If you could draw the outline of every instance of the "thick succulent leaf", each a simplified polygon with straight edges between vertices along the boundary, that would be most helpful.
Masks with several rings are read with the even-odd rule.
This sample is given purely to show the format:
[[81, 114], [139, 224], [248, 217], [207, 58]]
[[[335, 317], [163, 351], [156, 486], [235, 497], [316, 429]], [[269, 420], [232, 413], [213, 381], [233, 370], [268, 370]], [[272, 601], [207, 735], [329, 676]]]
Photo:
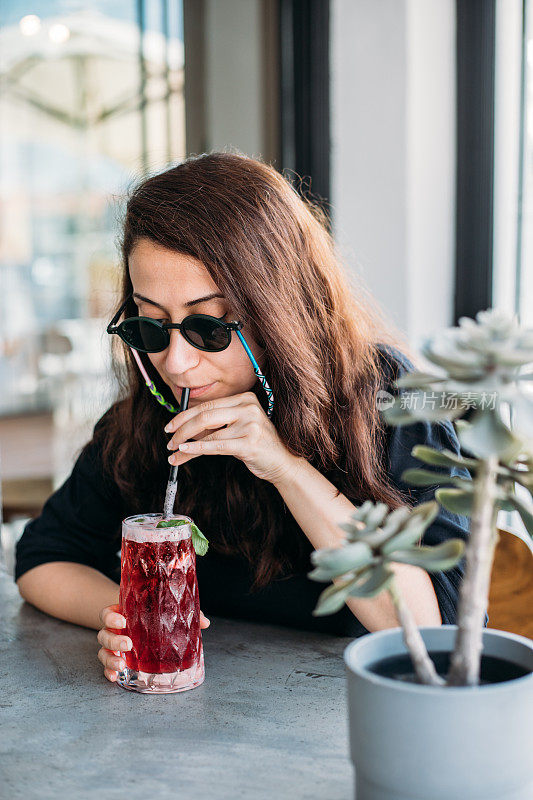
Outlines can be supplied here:
[[471, 423], [468, 420], [464, 419], [458, 419], [454, 421], [454, 426], [457, 432], [457, 433], [467, 431], [471, 427]]
[[436, 546], [423, 546], [407, 549], [394, 551], [389, 556], [391, 561], [399, 562], [421, 567], [429, 572], [445, 571], [456, 565], [464, 554], [465, 546], [465, 542], [461, 539], [450, 539]]
[[473, 368], [450, 367], [447, 370], [450, 380], [470, 385], [474, 383], [483, 381], [487, 378], [487, 374], [484, 368], [475, 369]]
[[454, 476], [451, 480], [451, 482], [454, 486], [463, 490], [470, 493], [474, 491], [474, 481], [470, 479], [464, 478], [458, 476]]
[[524, 470], [516, 470], [509, 474], [512, 480], [517, 482], [522, 485], [530, 491], [530, 493], [533, 493], [533, 472], [531, 466], [529, 466], [528, 471]]
[[401, 507], [389, 512], [388, 507], [384, 504], [376, 504], [382, 506], [379, 515], [380, 520], [383, 516], [383, 524], [380, 528], [361, 531], [354, 528], [350, 523], [346, 524], [339, 524], [339, 527], [347, 532], [351, 541], [360, 541], [365, 543], [372, 548], [379, 548], [405, 524], [409, 519], [412, 513], [412, 509], [405, 507]]
[[[472, 516], [473, 510], [474, 482], [464, 482], [465, 489], [440, 489], [435, 492], [435, 498], [442, 506], [448, 510], [461, 515]], [[507, 498], [507, 493], [503, 490], [499, 490], [495, 499], [495, 503], [499, 509], [511, 511], [515, 508]]]
[[411, 546], [421, 538], [429, 525], [433, 522], [439, 511], [439, 505], [434, 500], [421, 505], [411, 512], [410, 516], [400, 531], [393, 536], [381, 547], [380, 551], [381, 555], [386, 555], [395, 550]]
[[366, 500], [362, 505], [356, 508], [351, 517], [355, 520], [364, 522], [368, 513], [373, 506], [372, 501]]
[[524, 351], [509, 349], [507, 350], [498, 350], [493, 353], [493, 357], [496, 362], [505, 366], [517, 367], [524, 366], [531, 362], [533, 358], [531, 351], [524, 350]]
[[426, 445], [417, 445], [411, 449], [411, 453], [414, 457], [427, 464], [444, 467], [453, 466], [465, 467], [469, 469], [477, 467], [477, 462], [473, 459], [461, 457], [451, 451], [446, 449], [442, 450], [437, 450]]
[[324, 570], [329, 570], [333, 576], [340, 575], [363, 566], [369, 562], [372, 558], [372, 552], [370, 548], [366, 543], [359, 541], [335, 548], [324, 548], [312, 552], [310, 557], [313, 565], [320, 567]]
[[353, 515], [350, 520], [346, 523], [339, 523], [337, 526], [348, 534], [348, 539], [353, 541], [358, 540], [363, 537], [366, 530], [366, 524], [360, 520], [356, 520]]
[[413, 417], [410, 412], [401, 408], [398, 401], [394, 405], [386, 409], [382, 409], [380, 413], [385, 423], [391, 426], [399, 426], [411, 424], [413, 423]]
[[462, 446], [473, 453], [479, 458], [484, 459], [495, 454], [500, 458], [508, 458], [521, 451], [521, 443], [504, 424], [496, 411], [486, 409], [476, 411], [473, 415], [469, 429], [458, 432], [459, 439]]
[[448, 407], [451, 395], [446, 390], [420, 390], [415, 389], [404, 391], [400, 398], [395, 398], [395, 405], [382, 411], [386, 421], [389, 414], [392, 418], [408, 414], [412, 420], [421, 420], [438, 421], [454, 419], [463, 415], [467, 409], [460, 406], [456, 407]]
[[447, 331], [443, 331], [438, 337], [429, 338], [424, 341], [421, 348], [423, 355], [433, 363], [444, 368], [449, 372], [454, 370], [479, 372], [483, 370], [483, 359], [481, 355], [473, 352], [464, 351], [459, 351], [452, 340]]
[[401, 549], [411, 546], [421, 538], [424, 532], [435, 519], [439, 511], [439, 506], [437, 502], [433, 501], [429, 501], [420, 505], [413, 510], [409, 512], [409, 519], [405, 521], [400, 531], [393, 536], [381, 547], [380, 552], [383, 555], [387, 555], [394, 550]]
[[507, 497], [500, 497], [496, 500], [499, 509], [509, 512], [515, 511], [515, 506]]
[[461, 489], [446, 489], [437, 489], [435, 493], [435, 498], [443, 507], [452, 512], [457, 514], [471, 516], [472, 510], [472, 501], [473, 495]]
[[379, 527], [386, 518], [389, 513], [389, 507], [384, 503], [380, 503], [374, 504], [370, 501], [366, 501], [363, 505], [356, 510], [351, 519], [363, 523], [366, 528], [360, 529], [351, 520], [347, 523], [340, 523], [338, 527], [348, 533], [348, 538], [353, 541], [362, 541], [374, 546], [381, 541], [385, 540], [388, 537], [382, 533]]
[[395, 535], [381, 547], [380, 551], [382, 555], [387, 555], [396, 550], [410, 547], [417, 543], [423, 534], [426, 527], [425, 523], [418, 525], [413, 525], [401, 531]]
[[307, 577], [312, 580], [316, 581], [321, 582], [331, 581], [333, 577], [338, 577], [332, 574], [331, 570], [325, 569], [322, 567], [316, 567], [311, 571], [307, 573]]
[[459, 363], [459, 353], [456, 351], [453, 358], [448, 358], [438, 354], [434, 351], [422, 348], [422, 352], [428, 360], [445, 370], [448, 376], [451, 380], [458, 381], [469, 384], [483, 379], [486, 375], [486, 371], [484, 366], [482, 357], [478, 356], [476, 364]]
[[316, 607], [312, 612], [312, 616], [322, 616], [334, 613], [342, 608], [349, 593], [350, 588], [353, 582], [351, 579], [333, 584], [322, 591], [318, 598]]
[[386, 534], [386, 538], [393, 535], [398, 532], [403, 525], [411, 515], [411, 509], [408, 507], [402, 506], [391, 511], [381, 529], [384, 534]]
[[378, 548], [385, 542], [386, 542], [390, 535], [390, 532], [389, 532], [383, 528], [378, 528], [377, 530], [368, 532], [361, 535], [358, 535], [357, 540], [362, 541], [372, 548]]
[[411, 521], [415, 518], [422, 517], [426, 524], [432, 523], [439, 511], [438, 503], [434, 500], [430, 500], [420, 504], [411, 510]]
[[359, 529], [357, 526], [350, 522], [346, 523], [338, 523], [338, 527], [350, 535], [350, 537], [355, 537], [357, 534], [362, 533], [363, 529]]
[[529, 381], [533, 380], [533, 371], [529, 371], [520, 374], [517, 376], [517, 380], [520, 381]]
[[402, 375], [394, 383], [395, 387], [402, 389], [416, 388], [420, 386], [424, 386], [429, 384], [441, 382], [446, 379], [445, 377], [437, 376], [433, 374], [420, 372], [413, 372]]
[[508, 495], [508, 500], [519, 514], [529, 534], [533, 537], [533, 505], [527, 502], [515, 495]]
[[371, 509], [366, 516], [365, 523], [369, 531], [374, 530], [382, 524], [389, 512], [389, 508], [385, 503], [379, 502]]
[[427, 501], [411, 509], [409, 525], [416, 521], [417, 524], [419, 519], [423, 520], [425, 525], [429, 525], [435, 518], [439, 512], [439, 507], [435, 500], [427, 500]]
[[363, 578], [359, 578], [353, 582], [349, 591], [349, 596], [360, 597], [372, 597], [380, 593], [387, 588], [394, 578], [394, 571], [389, 567], [382, 564], [378, 564]]
[[439, 473], [421, 469], [412, 468], [404, 471], [401, 476], [402, 481], [413, 486], [427, 486], [447, 484], [452, 483], [452, 476], [445, 473]]

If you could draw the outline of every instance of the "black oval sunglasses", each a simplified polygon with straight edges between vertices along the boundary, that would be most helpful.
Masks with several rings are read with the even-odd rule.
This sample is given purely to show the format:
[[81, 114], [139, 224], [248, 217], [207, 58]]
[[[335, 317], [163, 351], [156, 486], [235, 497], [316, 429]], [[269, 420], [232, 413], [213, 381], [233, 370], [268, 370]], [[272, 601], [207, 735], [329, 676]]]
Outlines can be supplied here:
[[181, 323], [164, 323], [159, 320], [139, 316], [126, 318], [118, 326], [116, 323], [125, 309], [132, 296], [131, 294], [117, 312], [107, 327], [107, 333], [111, 334], [115, 333], [129, 346], [141, 352], [150, 353], [162, 352], [170, 345], [170, 330], [177, 329], [191, 345], [203, 351], [210, 352], [217, 352], [226, 349], [231, 341], [231, 331], [241, 331], [243, 322], [226, 322], [213, 316], [202, 314], [193, 314], [185, 317]]

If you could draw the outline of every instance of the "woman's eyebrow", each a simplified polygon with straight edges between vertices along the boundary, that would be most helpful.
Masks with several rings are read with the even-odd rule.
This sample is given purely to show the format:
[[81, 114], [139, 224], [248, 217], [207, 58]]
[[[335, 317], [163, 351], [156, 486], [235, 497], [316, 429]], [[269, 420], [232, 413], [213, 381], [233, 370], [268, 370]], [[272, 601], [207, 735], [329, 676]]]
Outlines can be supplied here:
[[[192, 300], [188, 301], [184, 303], [184, 307], [190, 307], [203, 302], [216, 298], [220, 298], [224, 299], [224, 295], [220, 293], [212, 293], [205, 296]], [[165, 307], [158, 303], [137, 293], [133, 293], [133, 297], [153, 305], [159, 308], [164, 311], [168, 311]]]

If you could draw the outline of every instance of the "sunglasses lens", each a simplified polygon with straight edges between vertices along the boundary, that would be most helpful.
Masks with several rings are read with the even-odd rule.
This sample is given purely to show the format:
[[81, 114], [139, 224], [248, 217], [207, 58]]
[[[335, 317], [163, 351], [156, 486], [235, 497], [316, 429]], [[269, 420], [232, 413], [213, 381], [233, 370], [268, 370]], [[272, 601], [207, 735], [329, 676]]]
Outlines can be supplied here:
[[165, 349], [168, 345], [168, 338], [164, 331], [157, 325], [144, 320], [126, 320], [119, 326], [123, 340], [130, 346], [136, 349], [149, 352], [157, 352]]
[[231, 333], [222, 326], [213, 321], [207, 320], [201, 318], [197, 318], [188, 322], [182, 330], [183, 334], [192, 345], [211, 351], [221, 350], [229, 345]]

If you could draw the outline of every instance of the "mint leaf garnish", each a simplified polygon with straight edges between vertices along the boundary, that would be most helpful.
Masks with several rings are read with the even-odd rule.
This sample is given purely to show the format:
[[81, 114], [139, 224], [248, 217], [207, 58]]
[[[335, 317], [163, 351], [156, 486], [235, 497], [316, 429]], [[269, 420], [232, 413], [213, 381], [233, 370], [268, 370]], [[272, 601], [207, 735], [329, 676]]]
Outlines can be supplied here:
[[[206, 554], [208, 549], [209, 544], [208, 540], [194, 523], [190, 523], [192, 535], [192, 541], [195, 552], [197, 555], [202, 556]], [[176, 520], [163, 520], [156, 524], [156, 528], [175, 527], [182, 525], [189, 524], [187, 520]]]
[[193, 546], [197, 555], [202, 556], [206, 554], [208, 549], [209, 544], [207, 539], [193, 522], [191, 525]]

